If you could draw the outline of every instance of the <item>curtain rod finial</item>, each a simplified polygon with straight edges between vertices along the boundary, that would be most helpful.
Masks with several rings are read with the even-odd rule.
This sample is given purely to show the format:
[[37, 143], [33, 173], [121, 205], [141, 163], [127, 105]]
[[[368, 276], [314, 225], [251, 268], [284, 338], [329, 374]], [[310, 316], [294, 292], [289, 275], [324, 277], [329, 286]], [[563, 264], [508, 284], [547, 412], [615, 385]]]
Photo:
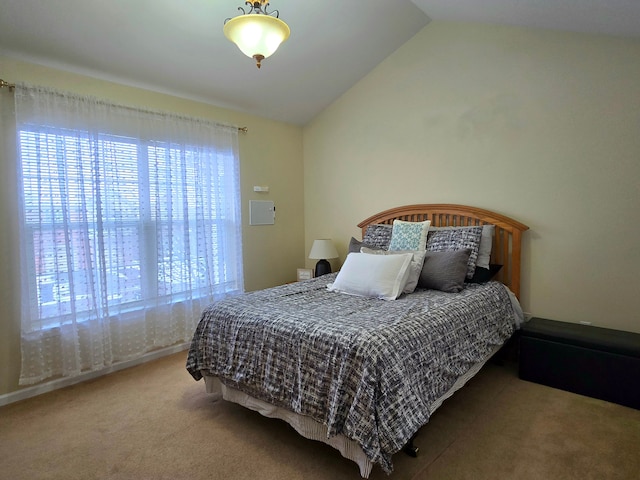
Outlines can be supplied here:
[[10, 91], [13, 91], [15, 87], [15, 84], [12, 84], [2, 79], [0, 79], [0, 88], [5, 88], [3, 87], [9, 88]]

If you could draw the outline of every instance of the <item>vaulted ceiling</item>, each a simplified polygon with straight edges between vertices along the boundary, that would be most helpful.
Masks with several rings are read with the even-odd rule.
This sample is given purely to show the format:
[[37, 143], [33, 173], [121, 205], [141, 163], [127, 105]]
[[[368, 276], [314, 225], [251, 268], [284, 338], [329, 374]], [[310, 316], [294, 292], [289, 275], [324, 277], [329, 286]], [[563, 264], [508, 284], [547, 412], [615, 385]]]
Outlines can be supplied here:
[[[167, 93], [294, 124], [304, 125], [369, 72], [380, 62], [433, 20], [493, 23], [640, 38], [640, 0], [365, 0], [361, 1], [327, 0], [318, 1], [272, 0], [270, 10], [279, 10], [280, 16], [291, 27], [291, 36], [274, 55], [265, 60], [260, 70], [223, 36], [222, 29], [224, 19], [238, 15], [242, 0], [112, 0], [104, 1], [72, 0], [2, 0], [0, 7], [0, 54], [96, 77]], [[0, 78], [10, 81], [21, 81], [7, 72], [0, 72]]]

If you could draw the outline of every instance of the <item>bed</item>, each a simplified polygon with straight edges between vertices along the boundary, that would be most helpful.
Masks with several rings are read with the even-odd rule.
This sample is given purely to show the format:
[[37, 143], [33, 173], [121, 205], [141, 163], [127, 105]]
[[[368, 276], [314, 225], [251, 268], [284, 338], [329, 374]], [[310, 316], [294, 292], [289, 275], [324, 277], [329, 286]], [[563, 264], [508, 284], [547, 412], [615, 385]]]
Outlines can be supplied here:
[[[321, 277], [231, 297], [206, 307], [197, 328], [188, 354], [187, 369], [196, 380], [204, 379], [208, 392], [290, 424], [301, 436], [326, 443], [357, 464], [362, 477], [367, 478], [375, 464], [388, 474], [393, 471], [392, 455], [402, 450], [415, 454], [413, 438], [438, 407], [466, 383], [505, 344], [524, 319], [519, 305], [521, 236], [528, 227], [508, 217], [479, 208], [445, 204], [417, 204], [385, 210], [359, 223], [363, 239], [351, 238], [350, 251], [341, 270]], [[392, 301], [339, 288], [347, 284], [345, 278], [363, 265], [382, 265], [393, 270], [394, 286], [403, 288]], [[427, 265], [439, 265], [455, 257], [458, 271], [463, 268], [464, 283], [451, 290], [448, 283], [430, 285], [434, 271], [427, 272]], [[398, 248], [413, 243], [416, 231], [423, 248], [417, 250]], [[412, 268], [418, 279], [408, 291]], [[477, 272], [491, 274], [476, 282]]]

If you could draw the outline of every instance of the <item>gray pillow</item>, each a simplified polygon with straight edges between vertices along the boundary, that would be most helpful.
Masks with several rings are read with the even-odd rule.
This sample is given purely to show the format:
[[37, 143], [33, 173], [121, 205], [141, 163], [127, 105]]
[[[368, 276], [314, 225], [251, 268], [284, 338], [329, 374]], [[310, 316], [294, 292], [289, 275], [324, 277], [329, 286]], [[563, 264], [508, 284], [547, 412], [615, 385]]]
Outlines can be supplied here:
[[432, 252], [434, 251], [427, 251], [425, 257], [421, 273], [418, 282], [418, 287], [439, 290], [446, 292], [455, 293], [459, 292], [463, 289], [467, 271], [468, 261], [471, 253], [471, 249], [461, 249], [463, 250]]

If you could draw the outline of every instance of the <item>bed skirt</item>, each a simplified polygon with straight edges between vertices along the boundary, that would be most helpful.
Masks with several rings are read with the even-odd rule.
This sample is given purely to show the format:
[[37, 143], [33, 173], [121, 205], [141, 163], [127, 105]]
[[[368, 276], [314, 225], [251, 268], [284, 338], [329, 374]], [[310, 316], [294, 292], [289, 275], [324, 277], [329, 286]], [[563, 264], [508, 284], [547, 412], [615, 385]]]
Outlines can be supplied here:
[[[291, 426], [302, 436], [308, 439], [322, 442], [338, 450], [343, 457], [353, 461], [358, 465], [362, 478], [367, 478], [372, 470], [373, 464], [366, 455], [358, 443], [341, 434], [329, 437], [327, 427], [307, 416], [297, 414], [289, 410], [275, 406], [222, 384], [218, 378], [204, 375], [206, 391], [211, 394], [220, 396], [225, 400], [235, 403], [255, 411], [266, 417], [279, 419], [285, 421]], [[430, 415], [458, 390], [477, 374], [484, 365], [503, 345], [498, 345], [481, 361], [471, 367], [464, 375], [460, 377], [450, 389], [430, 406]]]

